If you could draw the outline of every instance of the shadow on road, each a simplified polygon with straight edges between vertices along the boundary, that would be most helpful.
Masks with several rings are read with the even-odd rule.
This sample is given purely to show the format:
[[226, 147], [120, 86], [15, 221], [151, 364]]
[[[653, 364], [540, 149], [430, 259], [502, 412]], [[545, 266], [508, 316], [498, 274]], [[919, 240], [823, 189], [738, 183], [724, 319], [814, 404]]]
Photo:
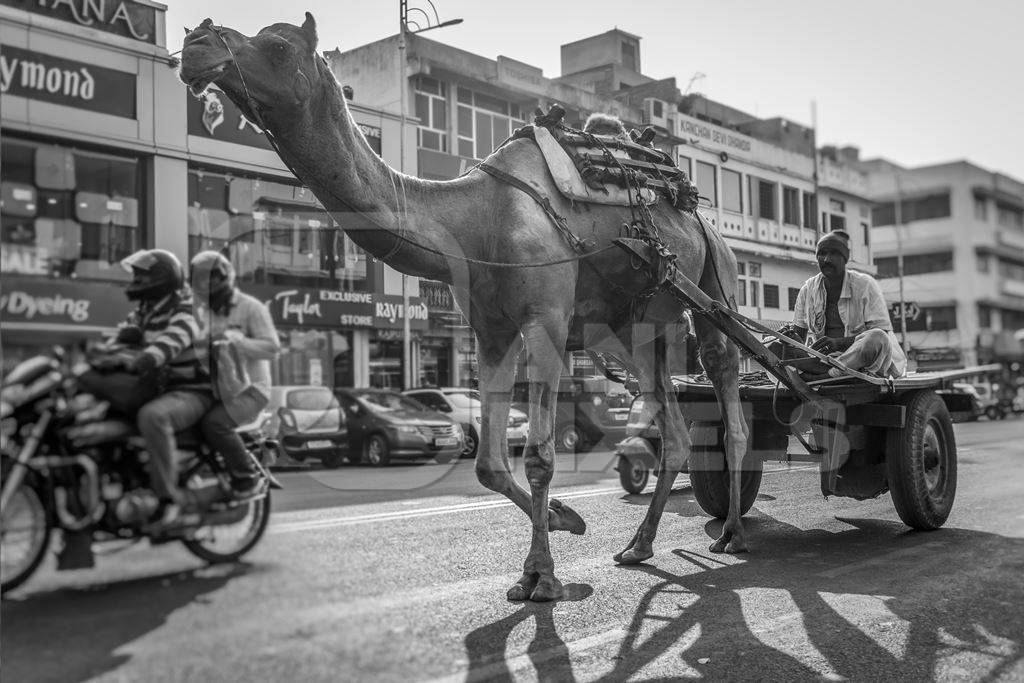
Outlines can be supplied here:
[[[802, 530], [759, 513], [745, 520], [752, 539], [758, 539], [753, 553], [737, 564], [725, 564], [714, 554], [673, 551], [699, 570], [681, 577], [647, 564], [622, 569], [647, 573], [660, 580], [641, 598], [607, 680], [624, 680], [645, 665], [672, 650], [680, 658], [711, 680], [802, 680], [824, 678], [857, 680], [960, 679], [967, 673], [992, 681], [1019, 664], [1024, 634], [1019, 606], [1024, 603], [1024, 584], [1011, 578], [1024, 568], [1024, 541], [976, 531], [946, 528], [932, 533], [913, 532], [898, 522], [863, 519], [841, 519], [856, 528], [838, 533], [822, 530]], [[651, 603], [665, 592], [684, 594], [690, 604], [666, 624], [663, 611], [650, 612]], [[897, 630], [882, 637], [874, 631], [880, 609], [889, 614], [884, 627]], [[722, 521], [710, 520], [705, 527], [709, 540], [719, 537]], [[976, 572], [980, 557], [997, 572]], [[739, 662], [757, 663], [753, 669]]]
[[[467, 635], [464, 642], [469, 659], [468, 683], [480, 681], [516, 681], [505, 657], [505, 645], [513, 630], [521, 623], [533, 617], [536, 623], [535, 634], [525, 654], [538, 672], [571, 670], [570, 654], [567, 646], [557, 632], [554, 621], [553, 611], [558, 602], [536, 603], [526, 601], [520, 610], [501, 619], [471, 632]], [[586, 584], [568, 584], [564, 586], [565, 596], [560, 602], [576, 602], [592, 596], [593, 588]], [[555, 680], [540, 674], [539, 681]]]
[[[672, 681], [683, 675], [714, 680], [945, 680], [1013, 678], [1020, 674], [1024, 649], [1024, 581], [1024, 540], [962, 529], [944, 529], [929, 533], [913, 532], [901, 524], [884, 520], [842, 519], [855, 528], [840, 532], [797, 528], [755, 511], [746, 520], [754, 552], [736, 559], [678, 549], [674, 553], [697, 569], [680, 576], [649, 564], [620, 568], [624, 572], [644, 572], [657, 582], [638, 598], [637, 610], [607, 642], [620, 643], [600, 681], [636, 680], [644, 667], [658, 660], [655, 669], [673, 671]], [[565, 642], [557, 633], [550, 605], [526, 604], [520, 611], [472, 632], [464, 639], [470, 662], [466, 680], [510, 680], [527, 662], [505, 658], [506, 643], [512, 629], [533, 614], [538, 630], [529, 655], [540, 680], [574, 680], [574, 667]], [[696, 514], [684, 497], [677, 497], [671, 511], [688, 517]], [[705, 527], [709, 542], [719, 535], [722, 521], [710, 520]]]
[[3, 678], [9, 681], [50, 681], [68, 683], [87, 680], [117, 668], [132, 657], [117, 650], [163, 625], [172, 613], [192, 603], [205, 602], [205, 596], [223, 587], [231, 580], [254, 571], [254, 566], [247, 563], [235, 563], [77, 588], [65, 588], [12, 600], [5, 599], [2, 604], [3, 640], [2, 644]]

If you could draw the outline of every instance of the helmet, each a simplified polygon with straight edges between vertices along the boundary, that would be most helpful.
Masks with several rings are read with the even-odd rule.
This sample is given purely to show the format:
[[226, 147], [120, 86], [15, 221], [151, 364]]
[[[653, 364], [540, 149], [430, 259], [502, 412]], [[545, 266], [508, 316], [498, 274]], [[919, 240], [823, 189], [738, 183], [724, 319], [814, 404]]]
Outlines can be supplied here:
[[133, 280], [126, 288], [126, 294], [129, 300], [156, 301], [184, 287], [184, 270], [181, 263], [173, 253], [160, 249], [137, 251], [121, 261], [122, 267], [133, 274]]
[[234, 288], [236, 276], [234, 268], [226, 257], [217, 251], [208, 250], [198, 253], [192, 260], [190, 266], [190, 280], [196, 296], [204, 304], [208, 302], [216, 309], [227, 300]]

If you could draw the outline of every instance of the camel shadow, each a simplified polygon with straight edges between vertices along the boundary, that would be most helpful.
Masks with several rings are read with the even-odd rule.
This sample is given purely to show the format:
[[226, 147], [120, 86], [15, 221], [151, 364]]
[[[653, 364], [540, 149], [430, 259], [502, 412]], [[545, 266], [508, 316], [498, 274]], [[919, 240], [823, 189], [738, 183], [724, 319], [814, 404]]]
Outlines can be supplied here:
[[223, 587], [232, 579], [258, 571], [252, 564], [241, 562], [166, 573], [110, 583], [71, 588], [61, 588], [12, 600], [5, 598], [0, 608], [3, 625], [3, 637], [0, 649], [5, 681], [51, 681], [65, 683], [88, 680], [114, 670], [130, 659], [132, 655], [118, 653], [123, 646], [164, 625], [170, 615], [192, 603], [208, 601], [207, 595]]
[[[657, 581], [641, 598], [614, 659], [615, 667], [600, 680], [614, 681], [634, 679], [644, 667], [670, 659], [677, 677], [681, 668], [711, 680], [809, 680], [813, 679], [892, 680], [965, 677], [964, 660], [983, 667], [970, 678], [991, 680], [1018, 672], [1024, 621], [1017, 606], [1024, 603], [1024, 584], [1012, 579], [1013, 568], [1024, 567], [1024, 540], [956, 528], [926, 534], [910, 531], [900, 523], [878, 520], [842, 519], [855, 528], [837, 533], [818, 529], [802, 530], [761, 514], [745, 520], [753, 537], [761, 540], [750, 555], [737, 562], [707, 553], [677, 550], [673, 553], [698, 571], [679, 576], [650, 564], [622, 567], [623, 571], [647, 573]], [[980, 574], [972, 572], [984, 556], [997, 571]], [[722, 521], [712, 520], [705, 526], [709, 539], [718, 537]], [[665, 602], [680, 606], [678, 616], [665, 617]]]
[[571, 672], [572, 668], [569, 649], [556, 630], [553, 612], [558, 603], [583, 601], [593, 595], [593, 589], [589, 584], [565, 584], [565, 596], [560, 601], [543, 603], [524, 602], [519, 610], [497, 621], [474, 630], [465, 637], [464, 642], [469, 659], [466, 683], [475, 683], [481, 681], [512, 681], [517, 680], [513, 674], [513, 662], [505, 658], [505, 645], [516, 627], [533, 617], [536, 623], [534, 636], [524, 656], [528, 658], [537, 672], [539, 681], [555, 681], [564, 680], [564, 672]]
[[[664, 514], [673, 514], [683, 517], [706, 517], [707, 513], [701, 508], [694, 497], [692, 486], [688, 483], [683, 485], [677, 485], [673, 488], [665, 505]], [[621, 497], [622, 501], [647, 508], [653, 496], [653, 491], [636, 494], [627, 494]], [[773, 495], [759, 493], [755, 500], [761, 502], [767, 502], [777, 500]]]

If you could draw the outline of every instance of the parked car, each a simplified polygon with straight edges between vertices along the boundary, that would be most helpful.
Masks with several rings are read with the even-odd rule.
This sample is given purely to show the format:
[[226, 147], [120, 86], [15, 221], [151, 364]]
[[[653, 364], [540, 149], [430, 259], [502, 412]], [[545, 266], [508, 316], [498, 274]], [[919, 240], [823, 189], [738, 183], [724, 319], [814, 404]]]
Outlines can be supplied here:
[[[413, 398], [432, 410], [446, 414], [462, 426], [465, 436], [465, 443], [461, 457], [475, 457], [478, 449], [480, 428], [482, 417], [482, 404], [478, 390], [458, 387], [443, 387], [441, 388], [422, 388], [407, 390], [402, 394]], [[510, 451], [513, 456], [521, 454], [525, 446], [528, 430], [528, 418], [526, 412], [512, 408], [507, 419], [506, 436]]]
[[318, 458], [325, 467], [334, 468], [342, 463], [348, 452], [348, 432], [345, 415], [330, 389], [325, 386], [272, 386], [268, 409], [272, 417], [266, 431], [279, 442], [279, 452], [301, 462], [311, 457]]
[[[603, 441], [612, 444], [624, 437], [632, 397], [623, 387], [602, 376], [562, 377], [559, 382], [554, 432], [555, 449], [564, 452], [584, 451]], [[515, 385], [513, 396], [513, 407], [525, 411], [529, 403], [528, 383], [520, 382]]]
[[392, 458], [434, 458], [440, 463], [448, 463], [464, 449], [464, 437], [462, 427], [446, 415], [433, 411], [417, 401], [392, 390], [363, 388], [359, 389], [335, 388], [335, 394], [347, 417], [350, 459], [378, 466], [386, 465]]

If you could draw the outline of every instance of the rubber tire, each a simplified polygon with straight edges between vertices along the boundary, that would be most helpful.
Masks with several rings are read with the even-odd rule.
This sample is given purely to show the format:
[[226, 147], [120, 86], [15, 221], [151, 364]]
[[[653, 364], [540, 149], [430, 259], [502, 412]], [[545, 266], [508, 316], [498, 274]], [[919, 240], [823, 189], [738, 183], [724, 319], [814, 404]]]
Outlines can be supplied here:
[[[466, 434], [465, 446], [463, 450], [459, 455], [460, 458], [475, 458], [479, 448], [479, 437], [476, 431], [476, 429], [471, 427], [469, 431]], [[467, 447], [472, 443], [472, 448]]]
[[635, 459], [619, 456], [618, 470], [621, 487], [626, 491], [632, 494], [640, 494], [646, 487], [650, 478], [651, 469], [639, 459]]
[[[902, 428], [889, 428], [886, 437], [886, 458], [887, 478], [894, 505], [901, 520], [910, 527], [920, 530], [932, 530], [940, 528], [948, 518], [954, 503], [957, 479], [956, 443], [951, 421], [944, 403], [932, 390], [921, 390], [911, 394], [905, 399], [906, 413], [906, 426]], [[938, 463], [946, 468], [933, 488], [926, 482], [924, 440], [930, 426], [939, 447]]]
[[[729, 511], [729, 475], [719, 423], [694, 423], [690, 430], [692, 444], [707, 444], [711, 434], [706, 430], [714, 430], [713, 450], [699, 450], [697, 446], [691, 452], [688, 465], [689, 477], [695, 500], [705, 512], [718, 519], [726, 519]], [[741, 480], [740, 515], [745, 515], [752, 507], [758, 494], [762, 478], [763, 461], [758, 458], [755, 462], [745, 463], [754, 469], [744, 469]]]
[[585, 450], [587, 441], [584, 432], [574, 423], [564, 423], [556, 428], [554, 444], [556, 451], [570, 453], [581, 452]]
[[45, 507], [42, 502], [37, 491], [23, 482], [16, 491], [15, 496], [24, 490], [30, 497], [30, 503], [41, 516], [43, 527], [42, 541], [34, 556], [21, 572], [9, 578], [0, 585], [0, 595], [16, 588], [26, 581], [36, 570], [44, 558], [49, 547], [52, 528]]
[[265, 507], [261, 518], [257, 523], [256, 534], [240, 548], [232, 553], [224, 554], [216, 553], [209, 550], [199, 541], [186, 539], [181, 542], [188, 551], [197, 557], [211, 564], [217, 564], [235, 562], [248, 552], [260, 541], [268, 525], [271, 509], [271, 502], [269, 490], [265, 497], [252, 501], [253, 505], [261, 504]]
[[336, 469], [340, 467], [347, 458], [346, 454], [340, 449], [336, 449], [330, 453], [320, 456], [321, 465], [327, 469]]
[[[367, 464], [377, 467], [381, 467], [387, 465], [390, 461], [389, 446], [386, 437], [381, 434], [373, 434], [368, 436], [364, 444], [362, 461]], [[380, 445], [380, 454], [379, 458], [376, 462], [372, 460], [370, 455], [371, 447], [375, 443]]]

